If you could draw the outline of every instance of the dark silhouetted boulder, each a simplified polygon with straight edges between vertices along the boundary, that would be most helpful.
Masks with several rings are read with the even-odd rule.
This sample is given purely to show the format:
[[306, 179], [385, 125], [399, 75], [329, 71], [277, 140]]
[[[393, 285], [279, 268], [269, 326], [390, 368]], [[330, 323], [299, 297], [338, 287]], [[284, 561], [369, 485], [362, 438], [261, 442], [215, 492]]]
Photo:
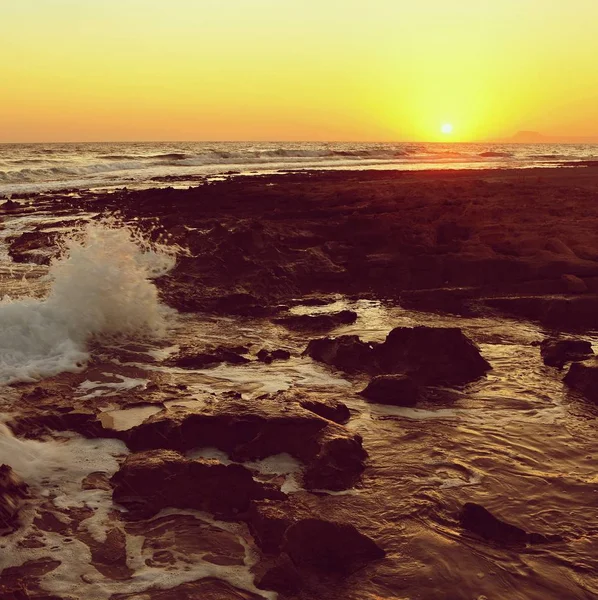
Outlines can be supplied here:
[[598, 403], [598, 358], [594, 358], [583, 362], [576, 362], [572, 363], [564, 379], [565, 384], [578, 391], [591, 401]]
[[332, 398], [318, 399], [311, 397], [298, 401], [302, 407], [324, 418], [337, 423], [342, 424], [346, 423], [350, 418], [350, 412], [348, 407], [343, 403]]
[[357, 319], [357, 313], [351, 310], [343, 310], [338, 312], [332, 313], [313, 315], [290, 315], [274, 319], [275, 323], [280, 324], [290, 329], [301, 330], [326, 331], [342, 325], [354, 323]]
[[567, 339], [557, 339], [549, 338], [542, 341], [540, 345], [543, 362], [547, 365], [562, 368], [566, 362], [581, 361], [588, 359], [594, 354], [591, 343], [585, 340]]
[[248, 351], [246, 348], [238, 347], [231, 348], [221, 347], [217, 347], [204, 352], [197, 352], [190, 349], [185, 349], [169, 362], [174, 366], [187, 369], [201, 369], [217, 365], [222, 363], [237, 364], [245, 364], [251, 361], [241, 354]]
[[529, 533], [522, 529], [507, 522], [501, 520], [496, 517], [481, 505], [474, 503], [466, 503], [463, 507], [459, 517], [461, 526], [465, 529], [488, 541], [504, 545], [520, 545], [540, 543], [544, 543], [552, 541], [557, 541], [561, 538], [555, 535], [547, 536], [536, 533]]
[[295, 596], [301, 591], [302, 585], [302, 579], [300, 574], [295, 566], [292, 562], [287, 554], [283, 554], [273, 559], [261, 561], [253, 568], [256, 575], [255, 584], [258, 589], [272, 590], [287, 596]]
[[450, 385], [467, 383], [480, 377], [491, 368], [489, 364], [481, 355], [478, 347], [457, 328], [417, 327], [412, 328], [401, 327], [391, 330], [384, 343], [374, 348], [374, 353], [382, 371], [386, 373], [401, 373], [410, 375], [414, 380], [422, 384], [443, 384]]
[[346, 335], [335, 338], [321, 338], [310, 341], [304, 353], [315, 360], [348, 372], [368, 371], [374, 368], [374, 358], [372, 352], [372, 345], [361, 341], [357, 335]]
[[275, 360], [288, 360], [291, 356], [290, 352], [286, 350], [282, 349], [277, 349], [272, 351], [265, 349], [261, 349], [257, 354], [258, 361], [263, 362], [267, 364], [271, 364]]
[[349, 524], [328, 521], [316, 518], [307, 518], [299, 521], [290, 526], [286, 531], [283, 539], [282, 548], [290, 557], [294, 564], [298, 567], [345, 574], [352, 573], [371, 561], [378, 560], [384, 557], [385, 553], [373, 540], [359, 532], [355, 527]]
[[114, 487], [113, 500], [128, 509], [130, 519], [141, 519], [151, 517], [164, 508], [171, 507], [203, 510], [223, 518], [232, 518], [248, 510], [251, 501], [255, 499], [272, 498], [285, 498], [281, 492], [254, 480], [250, 471], [241, 465], [236, 464], [224, 465], [212, 460], [199, 459], [195, 460], [185, 458], [181, 453], [168, 450], [153, 450], [129, 455], [111, 480]]
[[343, 426], [330, 422], [329, 426], [320, 433], [317, 442], [317, 450], [310, 458], [304, 471], [304, 484], [307, 489], [343, 490], [351, 487], [356, 484], [365, 467], [365, 462], [367, 454], [362, 445], [362, 439], [359, 434], [351, 433]]
[[173, 407], [154, 414], [141, 424], [130, 429], [125, 436], [126, 444], [135, 451], [157, 448], [172, 449], [183, 452], [199, 447], [215, 447], [227, 453], [236, 461], [257, 460], [281, 453], [288, 453], [305, 464], [305, 486], [338, 490], [353, 486], [364, 469], [367, 455], [362, 446], [362, 440], [359, 435], [300, 406], [301, 396], [296, 399], [290, 394], [250, 400], [221, 396], [216, 400], [196, 408]]
[[373, 378], [365, 389], [359, 393], [368, 400], [376, 403], [400, 406], [412, 406], [416, 404], [419, 396], [419, 387], [409, 375], [381, 375]]

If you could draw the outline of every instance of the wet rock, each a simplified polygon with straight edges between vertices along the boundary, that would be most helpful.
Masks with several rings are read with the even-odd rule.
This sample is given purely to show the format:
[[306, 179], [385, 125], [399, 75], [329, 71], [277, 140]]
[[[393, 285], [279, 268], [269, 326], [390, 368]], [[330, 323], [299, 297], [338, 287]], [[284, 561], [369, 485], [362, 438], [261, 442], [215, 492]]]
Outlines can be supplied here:
[[563, 274], [561, 278], [565, 291], [576, 294], [580, 293], [584, 293], [588, 291], [588, 287], [584, 280], [579, 277], [575, 275], [569, 274]]
[[287, 360], [291, 357], [291, 353], [289, 351], [282, 349], [277, 349], [272, 351], [265, 349], [261, 349], [257, 354], [258, 361], [263, 362], [267, 364], [271, 364], [275, 360]]
[[129, 430], [126, 440], [127, 445], [135, 451], [157, 448], [174, 449], [182, 452], [199, 447], [215, 447], [227, 453], [235, 461], [257, 460], [276, 454], [287, 453], [306, 464], [304, 476], [306, 486], [336, 490], [345, 489], [355, 483], [364, 469], [367, 455], [363, 449], [361, 437], [342, 426], [325, 419], [301, 407], [298, 401], [288, 396], [278, 395], [253, 401], [223, 396], [218, 401], [200, 408], [174, 407], [155, 414], [140, 425]]
[[14, 211], [20, 209], [21, 205], [17, 202], [14, 201], [9, 198], [9, 199], [0, 204], [0, 209], [4, 210], [5, 211]]
[[134, 451], [156, 448], [174, 449], [183, 452], [199, 447], [216, 447], [230, 455], [234, 461], [258, 460], [274, 454], [287, 452], [295, 456], [304, 454], [306, 443], [315, 438], [328, 422], [292, 403], [279, 402], [269, 398], [253, 401], [227, 396], [220, 396], [209, 404], [197, 408], [173, 407], [155, 414], [138, 426], [131, 428], [127, 444]]
[[342, 426], [331, 422], [320, 434], [308, 460], [304, 460], [307, 464], [303, 476], [305, 488], [310, 489], [343, 490], [355, 486], [365, 468], [365, 462], [367, 454], [362, 445], [361, 435], [349, 432]]
[[321, 338], [310, 341], [304, 353], [315, 360], [348, 372], [368, 371], [375, 368], [375, 362], [372, 350], [372, 344], [361, 341], [357, 335], [345, 335], [334, 338]]
[[408, 374], [416, 381], [425, 385], [443, 384], [447, 385], [462, 384], [479, 378], [491, 368], [488, 362], [482, 357], [478, 348], [459, 328], [420, 327], [411, 328], [401, 327], [393, 329], [382, 344], [374, 348], [374, 353], [382, 371], [386, 373], [401, 373]]
[[453, 385], [465, 383], [477, 379], [491, 368], [487, 361], [482, 357], [477, 346], [457, 328], [420, 327], [410, 328], [401, 327], [393, 329], [382, 344], [365, 343], [356, 336], [341, 336], [337, 338], [323, 338], [311, 341], [304, 353], [319, 361], [349, 372], [357, 371], [374, 373], [403, 374], [410, 375], [416, 382], [426, 385]]
[[288, 555], [283, 554], [275, 558], [259, 562], [254, 569], [255, 575], [255, 583], [257, 588], [267, 590], [272, 590], [287, 596], [295, 596], [301, 591], [302, 585], [302, 579], [300, 574]]
[[241, 355], [238, 351], [239, 349], [248, 351], [241, 347], [228, 348], [226, 347], [218, 347], [205, 352], [201, 352], [197, 353], [190, 349], [183, 350], [180, 354], [169, 363], [174, 366], [187, 369], [201, 369], [217, 365], [222, 363], [235, 364], [245, 364], [249, 362], [249, 359]]
[[412, 406], [416, 404], [419, 396], [419, 387], [410, 376], [404, 375], [381, 375], [373, 378], [365, 389], [359, 393], [368, 400], [376, 403], [400, 406]]
[[290, 329], [301, 330], [326, 331], [344, 325], [354, 323], [357, 319], [357, 312], [350, 310], [343, 310], [338, 312], [325, 314], [313, 315], [291, 315], [274, 319], [275, 323], [280, 324]]
[[125, 527], [127, 534], [143, 537], [142, 551], [147, 555], [151, 555], [151, 566], [164, 567], [176, 564], [178, 555], [190, 560], [200, 559], [206, 562], [223, 566], [244, 565], [245, 549], [236, 533], [220, 529], [198, 516], [184, 515], [175, 513], [147, 520], [128, 522]]
[[[198, 580], [182, 584], [173, 588], [164, 589], [150, 588], [142, 593], [143, 600], [263, 600], [263, 597], [247, 591], [234, 587], [221, 579], [209, 578], [198, 579]], [[116, 600], [139, 600], [140, 594], [136, 592], [131, 594], [119, 594], [113, 597]]]
[[10, 533], [18, 528], [19, 524], [19, 511], [24, 500], [27, 496], [27, 486], [14, 472], [10, 466], [4, 464], [0, 466], [0, 536]]
[[343, 424], [350, 420], [350, 413], [349, 409], [344, 403], [332, 398], [318, 399], [311, 397], [307, 397], [299, 401], [299, 402], [302, 407], [324, 418], [337, 423]]
[[267, 302], [260, 298], [252, 294], [244, 292], [220, 296], [216, 299], [212, 301], [210, 308], [215, 312], [253, 317], [267, 316], [275, 312], [269, 307]]
[[542, 359], [546, 365], [561, 368], [566, 362], [586, 360], [594, 354], [591, 343], [585, 340], [569, 339], [561, 339], [547, 338], [541, 342], [540, 346]]
[[537, 321], [551, 328], [570, 331], [593, 329], [598, 328], [598, 297], [594, 293], [575, 296], [533, 296], [490, 298], [484, 300], [484, 304], [505, 313], [532, 320]]
[[250, 471], [238, 464], [224, 465], [215, 461], [199, 459], [195, 460], [187, 459], [179, 453], [166, 450], [153, 450], [129, 455], [117, 473], [110, 479], [114, 487], [113, 500], [126, 508], [130, 519], [141, 519], [151, 517], [164, 508], [171, 507], [204, 510], [221, 518], [232, 518], [248, 510], [251, 500], [267, 498], [285, 498], [280, 492], [254, 480]]
[[295, 565], [304, 568], [347, 574], [354, 572], [369, 562], [383, 558], [386, 554], [373, 540], [359, 532], [355, 527], [349, 524], [328, 521], [316, 518], [301, 519], [286, 530], [281, 548], [288, 554]]
[[499, 519], [482, 506], [475, 503], [466, 503], [463, 507], [459, 517], [461, 526], [465, 529], [481, 537], [486, 540], [506, 545], [523, 545], [529, 543], [543, 543], [553, 541], [558, 541], [559, 536], [546, 536], [536, 533], [529, 533], [522, 529], [503, 520]]
[[576, 362], [572, 363], [564, 379], [564, 381], [567, 385], [583, 394], [588, 399], [598, 403], [598, 357], [581, 362]]

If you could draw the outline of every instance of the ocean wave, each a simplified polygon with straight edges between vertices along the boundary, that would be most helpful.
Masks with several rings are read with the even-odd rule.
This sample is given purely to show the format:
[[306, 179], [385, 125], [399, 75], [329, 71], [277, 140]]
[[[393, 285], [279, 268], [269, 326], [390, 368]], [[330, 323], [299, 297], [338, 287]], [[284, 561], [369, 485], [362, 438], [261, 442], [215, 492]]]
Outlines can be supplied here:
[[0, 170], [0, 182], [11, 183], [21, 183], [43, 181], [53, 181], [61, 178], [110, 172], [117, 171], [144, 168], [143, 164], [139, 162], [132, 162], [110, 163], [95, 163], [83, 166], [72, 166], [41, 168], [25, 168], [17, 170]]
[[486, 151], [478, 154], [478, 156], [482, 157], [486, 157], [493, 158], [491, 157], [502, 158], [506, 158], [511, 157], [514, 155], [512, 153], [500, 151]]

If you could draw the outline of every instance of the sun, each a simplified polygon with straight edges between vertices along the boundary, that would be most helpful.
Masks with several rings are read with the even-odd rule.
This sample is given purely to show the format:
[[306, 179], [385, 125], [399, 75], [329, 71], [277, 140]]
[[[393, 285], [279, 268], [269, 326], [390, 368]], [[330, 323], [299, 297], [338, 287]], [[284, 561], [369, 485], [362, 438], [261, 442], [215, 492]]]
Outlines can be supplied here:
[[448, 135], [452, 133], [453, 131], [453, 125], [449, 123], [446, 123], [441, 126], [441, 132], [444, 134]]

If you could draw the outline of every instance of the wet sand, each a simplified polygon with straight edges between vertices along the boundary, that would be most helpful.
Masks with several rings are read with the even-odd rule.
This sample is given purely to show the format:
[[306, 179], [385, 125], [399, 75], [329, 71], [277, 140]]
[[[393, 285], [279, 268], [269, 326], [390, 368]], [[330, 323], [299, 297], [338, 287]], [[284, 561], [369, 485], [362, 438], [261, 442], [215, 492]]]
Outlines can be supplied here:
[[[329, 599], [591, 599], [598, 595], [595, 451], [596, 404], [563, 383], [564, 370], [544, 365], [538, 345], [544, 338], [572, 331], [595, 346], [598, 342], [598, 167], [581, 168], [429, 173], [371, 172], [297, 173], [211, 182], [190, 190], [167, 189], [96, 194], [91, 192], [22, 199], [0, 208], [12, 263], [4, 262], [0, 281], [16, 296], [23, 291], [22, 273], [41, 296], [48, 285], [39, 279], [56, 250], [52, 239], [71, 227], [71, 219], [91, 220], [113, 214], [157, 240], [182, 247], [175, 269], [156, 281], [163, 302], [179, 311], [162, 341], [92, 346], [92, 360], [84, 372], [3, 388], [2, 413], [16, 437], [10, 444], [32, 452], [38, 440], [63, 440], [65, 475], [44, 464], [51, 484], [33, 481], [14, 532], [0, 539], [11, 552], [10, 566], [0, 576], [0, 590], [10, 598], [193, 598], [270, 598]], [[380, 366], [335, 367], [304, 353], [312, 339], [355, 335], [376, 349], [394, 327], [460, 328], [492, 369], [461, 384], [418, 381], [423, 391], [414, 407], [369, 402], [360, 394]], [[131, 516], [147, 498], [123, 491], [121, 478], [133, 477], [130, 459], [145, 451], [179, 450], [188, 457], [209, 456], [246, 465], [265, 499], [251, 498], [250, 508], [237, 514], [214, 512], [213, 496], [194, 509], [183, 500], [184, 484], [165, 506], [153, 497], [157, 514]], [[331, 539], [346, 539], [346, 555], [331, 545], [327, 553], [341, 555], [347, 570], [325, 562], [299, 533], [309, 519], [352, 525], [385, 555], [338, 529], [311, 532], [320, 545]], [[501, 520], [525, 531], [525, 542], [512, 543], [468, 529], [461, 514], [467, 502], [483, 506]], [[266, 522], [296, 526], [274, 550], [266, 544]], [[238, 417], [262, 424], [258, 438], [228, 439], [227, 431], [239, 431]], [[195, 440], [189, 413], [225, 429], [212, 440], [209, 427]], [[89, 461], [89, 473], [68, 463], [70, 456], [91, 450], [106, 464]], [[266, 467], [260, 461], [282, 450], [293, 456]], [[348, 407], [350, 419], [330, 420], [340, 402]], [[262, 351], [286, 350], [290, 356], [269, 361]], [[78, 432], [84, 439], [64, 440], [64, 429]], [[331, 463], [333, 443], [344, 446]], [[353, 311], [355, 319], [339, 318], [340, 311]], [[75, 553], [54, 549], [74, 543]]]

